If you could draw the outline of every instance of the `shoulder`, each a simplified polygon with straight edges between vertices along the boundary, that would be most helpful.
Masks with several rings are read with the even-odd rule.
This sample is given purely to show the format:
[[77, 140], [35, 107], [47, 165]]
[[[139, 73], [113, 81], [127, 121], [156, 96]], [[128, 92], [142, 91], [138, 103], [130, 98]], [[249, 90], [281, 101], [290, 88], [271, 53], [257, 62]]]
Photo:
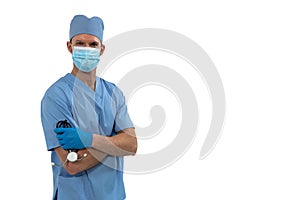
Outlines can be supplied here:
[[68, 75], [65, 76], [60, 78], [49, 87], [46, 91], [44, 95], [43, 100], [46, 99], [60, 99], [64, 97], [68, 91], [69, 86], [68, 81]]

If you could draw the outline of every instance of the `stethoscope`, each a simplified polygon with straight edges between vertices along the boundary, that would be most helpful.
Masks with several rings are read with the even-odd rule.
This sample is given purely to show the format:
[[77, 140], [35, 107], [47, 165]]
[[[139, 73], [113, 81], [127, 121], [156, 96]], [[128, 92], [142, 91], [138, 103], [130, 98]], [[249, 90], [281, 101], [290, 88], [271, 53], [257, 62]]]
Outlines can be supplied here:
[[[63, 165], [57, 164], [53, 162], [51, 163], [53, 167], [54, 166], [64, 166], [69, 162], [76, 162], [81, 160], [87, 157], [87, 153], [85, 153], [81, 156], [79, 158], [77, 151], [75, 150], [76, 151], [69, 149], [65, 150], [68, 151], [68, 154], [65, 161], [64, 161]], [[60, 120], [62, 121], [58, 121], [56, 125], [56, 128], [70, 128], [73, 126], [66, 120]]]

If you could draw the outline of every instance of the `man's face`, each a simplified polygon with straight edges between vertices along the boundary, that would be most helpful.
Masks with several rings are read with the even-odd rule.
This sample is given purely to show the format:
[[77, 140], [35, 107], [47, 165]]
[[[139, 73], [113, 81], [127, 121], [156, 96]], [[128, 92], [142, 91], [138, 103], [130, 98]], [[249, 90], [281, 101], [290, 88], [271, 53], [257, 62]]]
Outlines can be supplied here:
[[72, 48], [75, 46], [85, 47], [98, 48], [101, 50], [100, 53], [100, 55], [102, 55], [105, 48], [105, 47], [98, 38], [92, 35], [88, 34], [78, 34], [80, 35], [75, 35], [72, 39], [72, 40], [67, 42], [67, 46], [70, 53], [72, 53]]

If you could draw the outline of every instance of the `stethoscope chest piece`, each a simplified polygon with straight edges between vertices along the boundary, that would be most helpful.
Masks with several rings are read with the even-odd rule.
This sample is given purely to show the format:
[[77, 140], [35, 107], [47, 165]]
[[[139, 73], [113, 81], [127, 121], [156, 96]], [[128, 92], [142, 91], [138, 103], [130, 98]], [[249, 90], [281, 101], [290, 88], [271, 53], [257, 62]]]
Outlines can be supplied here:
[[67, 160], [71, 162], [76, 162], [78, 159], [78, 154], [75, 152], [69, 152], [67, 156]]

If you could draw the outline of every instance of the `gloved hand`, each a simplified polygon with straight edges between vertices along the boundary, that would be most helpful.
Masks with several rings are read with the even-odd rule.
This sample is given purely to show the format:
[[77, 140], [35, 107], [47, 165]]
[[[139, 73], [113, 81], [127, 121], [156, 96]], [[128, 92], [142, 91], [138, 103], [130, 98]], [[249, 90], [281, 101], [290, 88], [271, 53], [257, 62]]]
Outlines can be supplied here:
[[63, 149], [79, 149], [88, 148], [92, 146], [93, 134], [94, 133], [86, 132], [78, 128], [55, 128], [54, 131], [59, 142], [59, 143]]

